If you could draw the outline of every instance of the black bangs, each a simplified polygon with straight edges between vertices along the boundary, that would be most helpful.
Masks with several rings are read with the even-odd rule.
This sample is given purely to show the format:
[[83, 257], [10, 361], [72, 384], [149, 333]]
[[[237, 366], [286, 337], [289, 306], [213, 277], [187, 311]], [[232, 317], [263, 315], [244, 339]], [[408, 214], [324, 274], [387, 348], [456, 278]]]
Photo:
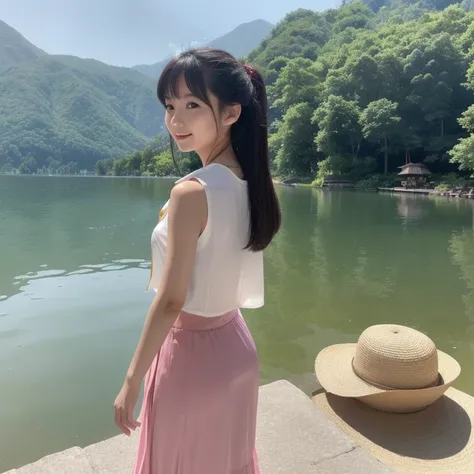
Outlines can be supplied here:
[[165, 105], [166, 99], [178, 98], [179, 94], [179, 82], [182, 75], [191, 94], [210, 106], [207, 90], [206, 78], [203, 71], [204, 67], [198, 59], [192, 55], [183, 55], [170, 61], [161, 75], [157, 87], [157, 95], [160, 102]]

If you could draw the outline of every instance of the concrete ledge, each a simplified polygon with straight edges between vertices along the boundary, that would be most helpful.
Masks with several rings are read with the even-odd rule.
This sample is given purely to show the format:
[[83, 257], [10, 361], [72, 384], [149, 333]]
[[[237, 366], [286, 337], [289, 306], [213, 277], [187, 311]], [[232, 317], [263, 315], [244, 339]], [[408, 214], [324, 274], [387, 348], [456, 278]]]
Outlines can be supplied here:
[[[351, 474], [359, 473], [368, 474], [376, 473], [387, 474], [394, 472], [357, 445], [300, 390], [289, 382], [282, 380], [260, 387], [257, 433], [257, 445], [261, 474], [299, 474], [324, 473]], [[138, 436], [136, 432], [131, 438], [121, 435], [87, 447], [83, 449], [76, 447], [43, 458], [8, 474], [130, 474], [134, 464], [138, 441]]]
[[131, 473], [133, 469], [135, 460], [135, 455], [138, 448], [138, 444], [139, 438], [138, 433], [134, 433], [130, 438], [124, 435], [120, 435], [93, 445], [84, 448], [84, 451], [94, 470], [93, 473], [108, 474], [114, 474]]
[[[257, 432], [257, 448], [262, 474], [328, 473], [359, 472], [364, 474], [393, 472], [360, 448], [355, 452], [357, 445], [333, 422], [300, 390], [288, 382], [281, 380], [261, 387]], [[350, 471], [343, 471], [345, 465], [351, 467]]]
[[84, 452], [84, 450], [78, 447], [73, 447], [73, 448], [54, 454], [47, 456], [32, 464], [27, 465], [17, 470], [17, 474], [57, 474], [62, 473], [67, 474], [94, 474], [94, 471], [87, 458]]
[[360, 447], [356, 447], [349, 452], [346, 452], [342, 455], [316, 463], [314, 471], [307, 471], [322, 474], [328, 474], [332, 473], [343, 474], [352, 474], [356, 473], [371, 474], [387, 474], [394, 473], [394, 471], [383, 464], [378, 460], [370, 455]]

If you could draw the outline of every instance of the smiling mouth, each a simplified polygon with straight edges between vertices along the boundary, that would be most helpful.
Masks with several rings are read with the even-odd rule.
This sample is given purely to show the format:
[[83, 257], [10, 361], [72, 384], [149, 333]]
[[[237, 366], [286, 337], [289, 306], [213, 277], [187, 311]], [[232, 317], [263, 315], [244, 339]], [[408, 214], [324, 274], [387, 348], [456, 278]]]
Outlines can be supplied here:
[[193, 134], [175, 134], [175, 138], [178, 140], [182, 140], [187, 138], [191, 136]]

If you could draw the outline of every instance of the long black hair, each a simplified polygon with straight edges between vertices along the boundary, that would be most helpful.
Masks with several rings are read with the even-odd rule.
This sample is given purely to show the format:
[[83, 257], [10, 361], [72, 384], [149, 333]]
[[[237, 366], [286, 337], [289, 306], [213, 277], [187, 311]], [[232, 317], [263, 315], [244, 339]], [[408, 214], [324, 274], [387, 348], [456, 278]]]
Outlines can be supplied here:
[[241, 104], [241, 113], [239, 119], [231, 126], [231, 144], [248, 185], [250, 219], [249, 240], [246, 248], [256, 252], [266, 248], [280, 228], [281, 220], [281, 211], [271, 176], [268, 147], [268, 105], [265, 85], [260, 73], [252, 67], [244, 65], [229, 53], [221, 50], [209, 48], [190, 49], [172, 59], [164, 69], [158, 82], [157, 94], [160, 101], [164, 106], [166, 99], [177, 97], [179, 80], [183, 75], [186, 85], [192, 94], [212, 108], [207, 90], [216, 96], [222, 106]]

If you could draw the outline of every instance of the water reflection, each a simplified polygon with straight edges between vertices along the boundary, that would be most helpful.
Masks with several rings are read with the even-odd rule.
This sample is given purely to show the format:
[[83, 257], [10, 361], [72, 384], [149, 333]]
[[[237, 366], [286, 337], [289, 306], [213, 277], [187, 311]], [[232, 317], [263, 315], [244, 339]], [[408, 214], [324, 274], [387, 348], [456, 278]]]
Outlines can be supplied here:
[[[397, 323], [411, 326], [429, 334], [437, 344], [467, 364], [474, 353], [465, 335], [473, 332], [472, 317], [465, 307], [465, 281], [459, 279], [448, 249], [452, 244], [453, 233], [472, 228], [472, 205], [456, 202], [451, 208], [444, 203], [421, 196], [376, 195], [367, 193], [311, 191], [294, 188], [279, 189], [284, 219], [283, 229], [266, 255], [267, 304], [263, 314], [251, 319], [264, 366], [263, 373], [304, 374], [310, 372], [317, 352], [330, 343], [355, 339], [368, 325], [380, 323]], [[474, 378], [468, 367], [459, 382], [461, 388], [474, 393]], [[467, 244], [474, 257], [474, 240]]]
[[[451, 237], [449, 249], [453, 256], [452, 260], [455, 265], [459, 267], [460, 271], [460, 277], [466, 282], [467, 292], [462, 296], [465, 307], [465, 312], [474, 324], [474, 234], [472, 230], [466, 230]], [[467, 329], [473, 334], [474, 332], [474, 325]]]
[[423, 202], [426, 202], [426, 197], [414, 194], [401, 194], [395, 194], [394, 196], [397, 201], [397, 210], [398, 214], [402, 219], [405, 225], [409, 221], [420, 219], [427, 211], [426, 207], [423, 207]]
[[[110, 263], [98, 264], [87, 264], [79, 265], [77, 270], [73, 270], [47, 269], [48, 265], [45, 264], [41, 265], [41, 270], [31, 271], [25, 274], [14, 276], [12, 285], [17, 288], [18, 293], [25, 291], [28, 286], [33, 280], [42, 279], [53, 279], [59, 276], [65, 277], [79, 275], [125, 270], [137, 268], [142, 269], [150, 269], [150, 262], [142, 259], [112, 259]], [[7, 294], [3, 296], [0, 301], [8, 298]], [[24, 296], [29, 296], [29, 293], [24, 293]], [[56, 286], [62, 287], [62, 283]]]
[[[28, 177], [0, 176], [0, 245], [1, 252], [0, 295], [12, 296], [20, 291], [18, 278], [45, 267], [51, 270], [59, 269], [67, 273], [80, 270], [82, 265], [101, 263], [108, 264], [124, 259], [149, 261], [149, 242], [151, 231], [155, 224], [159, 210], [168, 197], [173, 180], [162, 180], [158, 187], [155, 179]], [[127, 269], [134, 265], [129, 263]]]

